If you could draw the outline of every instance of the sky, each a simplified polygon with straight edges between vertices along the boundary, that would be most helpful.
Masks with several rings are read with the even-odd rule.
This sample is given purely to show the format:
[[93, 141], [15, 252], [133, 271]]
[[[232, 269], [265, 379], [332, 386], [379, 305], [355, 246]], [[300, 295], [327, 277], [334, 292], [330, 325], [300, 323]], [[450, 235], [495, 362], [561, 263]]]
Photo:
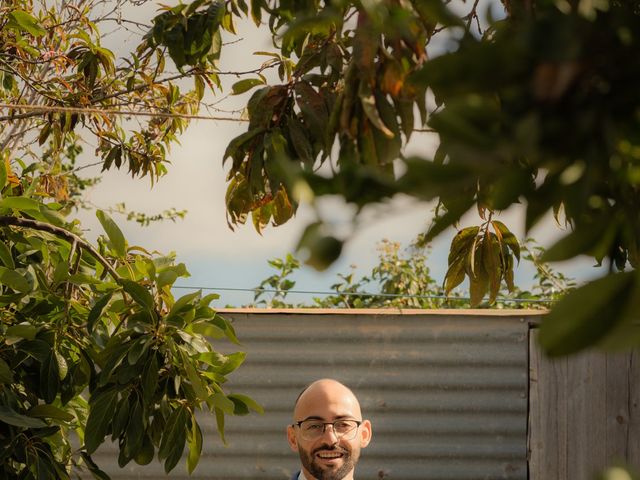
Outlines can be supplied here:
[[[250, 224], [230, 230], [226, 223], [224, 202], [226, 169], [222, 165], [223, 153], [229, 141], [246, 130], [246, 123], [198, 120], [192, 122], [170, 154], [169, 173], [152, 187], [148, 179], [133, 179], [124, 171], [114, 170], [100, 174], [99, 167], [84, 170], [87, 176], [101, 175], [102, 181], [87, 192], [86, 199], [99, 208], [110, 208], [123, 201], [130, 210], [145, 212], [150, 215], [172, 208], [189, 211], [183, 220], [158, 222], [145, 227], [114, 214], [130, 245], [138, 245], [165, 253], [176, 252], [177, 260], [186, 264], [191, 276], [175, 283], [184, 287], [216, 288], [221, 297], [213, 306], [245, 305], [253, 301], [253, 292], [236, 292], [221, 289], [252, 289], [273, 272], [266, 261], [293, 252], [304, 227], [315, 219], [311, 208], [303, 204], [295, 217], [283, 226], [266, 228], [260, 236]], [[405, 247], [419, 234], [428, 228], [434, 206], [407, 198], [395, 198], [388, 203], [367, 208], [363, 213], [361, 225], [346, 246], [340, 259], [322, 274], [305, 266], [292, 277], [296, 282], [295, 290], [326, 292], [336, 280], [336, 273], [348, 273], [354, 264], [358, 275], [367, 274], [377, 261], [376, 244], [383, 239], [401, 242]], [[223, 46], [220, 71], [242, 71], [258, 67], [267, 57], [254, 56], [251, 52], [272, 49], [269, 39], [249, 22], [240, 22], [237, 27], [242, 41]], [[432, 243], [428, 263], [433, 277], [441, 282], [446, 272], [448, 248], [456, 230], [450, 228]], [[323, 215], [339, 227], [350, 220], [353, 210], [338, 198], [329, 198], [320, 202]], [[117, 52], [135, 47], [140, 38], [121, 29], [115, 29], [103, 41], [103, 45]], [[596, 274], [592, 259], [586, 259], [553, 266], [580, 281]], [[237, 77], [224, 76], [225, 92], [208, 97], [209, 101], [220, 101], [218, 108], [233, 110], [242, 106], [252, 94], [224, 98]], [[415, 136], [406, 153], [430, 157], [437, 146], [437, 137], [423, 133]], [[549, 218], [530, 233], [540, 244], [548, 246], [564, 232]], [[499, 216], [521, 240], [525, 236], [523, 208], [513, 208]], [[124, 18], [147, 22], [155, 13], [154, 2], [147, 2], [139, 6], [125, 5]], [[102, 232], [93, 211], [80, 211], [78, 215], [90, 239]], [[526, 289], [531, 282], [533, 268], [516, 268], [516, 283]], [[464, 217], [459, 227], [482, 223], [476, 213], [472, 212]], [[94, 163], [93, 148], [87, 146], [80, 161], [86, 164]], [[309, 301], [313, 295], [290, 295], [291, 302]]]

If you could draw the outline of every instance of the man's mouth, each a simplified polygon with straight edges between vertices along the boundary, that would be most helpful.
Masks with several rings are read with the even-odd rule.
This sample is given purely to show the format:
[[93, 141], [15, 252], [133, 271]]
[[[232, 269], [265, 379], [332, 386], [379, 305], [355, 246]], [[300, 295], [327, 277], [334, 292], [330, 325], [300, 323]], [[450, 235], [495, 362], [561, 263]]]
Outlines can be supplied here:
[[339, 448], [333, 448], [329, 449], [321, 448], [314, 453], [317, 459], [321, 462], [325, 464], [331, 465], [345, 460], [348, 456], [348, 452], [343, 449]]
[[343, 453], [334, 451], [330, 452], [321, 452], [317, 453], [317, 456], [322, 459], [332, 459], [341, 458], [343, 457]]

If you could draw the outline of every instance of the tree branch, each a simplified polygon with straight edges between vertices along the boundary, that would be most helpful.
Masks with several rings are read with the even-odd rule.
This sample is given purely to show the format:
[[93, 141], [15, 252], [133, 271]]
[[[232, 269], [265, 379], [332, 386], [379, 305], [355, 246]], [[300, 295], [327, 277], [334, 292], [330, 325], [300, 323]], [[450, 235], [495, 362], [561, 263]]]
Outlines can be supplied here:
[[24, 218], [9, 216], [0, 216], [0, 225], [5, 226], [12, 226], [32, 229], [47, 232], [76, 244], [80, 247], [88, 251], [98, 262], [102, 264], [116, 282], [120, 283], [120, 276], [117, 272], [101, 254], [89, 243], [77, 235], [65, 229], [53, 225], [38, 221]]

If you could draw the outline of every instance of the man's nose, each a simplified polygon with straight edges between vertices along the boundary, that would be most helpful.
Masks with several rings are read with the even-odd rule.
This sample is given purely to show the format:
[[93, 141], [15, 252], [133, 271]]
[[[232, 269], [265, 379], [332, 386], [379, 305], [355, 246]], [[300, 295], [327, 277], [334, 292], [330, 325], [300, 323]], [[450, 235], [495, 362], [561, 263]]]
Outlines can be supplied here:
[[332, 424], [325, 424], [324, 427], [323, 434], [323, 438], [328, 438], [332, 439], [332, 444], [338, 443], [337, 442], [339, 437], [336, 433]]

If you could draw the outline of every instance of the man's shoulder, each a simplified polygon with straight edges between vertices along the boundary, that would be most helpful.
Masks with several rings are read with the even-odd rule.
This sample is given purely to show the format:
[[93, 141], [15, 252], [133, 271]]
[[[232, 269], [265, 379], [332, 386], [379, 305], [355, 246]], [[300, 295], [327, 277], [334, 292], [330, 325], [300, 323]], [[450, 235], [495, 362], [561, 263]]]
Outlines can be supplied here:
[[300, 471], [295, 472], [294, 474], [291, 478], [291, 480], [298, 480], [299, 478]]

